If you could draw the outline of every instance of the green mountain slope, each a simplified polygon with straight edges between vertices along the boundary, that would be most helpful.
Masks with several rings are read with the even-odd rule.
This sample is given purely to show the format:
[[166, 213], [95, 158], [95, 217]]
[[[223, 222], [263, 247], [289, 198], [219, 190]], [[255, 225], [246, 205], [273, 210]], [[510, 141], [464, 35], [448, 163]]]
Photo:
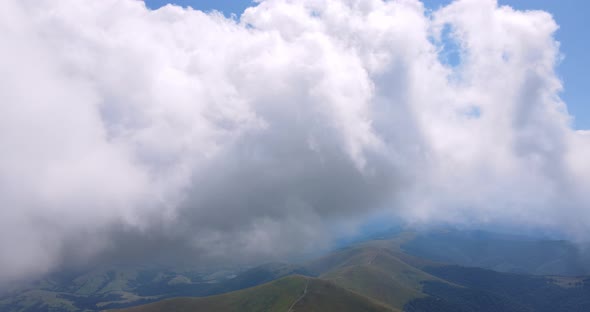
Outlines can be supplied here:
[[367, 248], [358, 251], [369, 256], [361, 262], [338, 267], [321, 275], [322, 278], [329, 280], [343, 287], [378, 300], [391, 306], [401, 309], [410, 300], [423, 297], [421, 281], [437, 280], [438, 279], [405, 263], [390, 254], [385, 250]]
[[318, 273], [320, 278], [331, 281], [342, 287], [377, 300], [397, 309], [402, 309], [409, 301], [427, 296], [422, 291], [422, 284], [427, 281], [444, 281], [422, 270], [421, 267], [434, 266], [438, 264], [410, 256], [401, 252], [399, 245], [414, 237], [408, 233], [404, 233], [392, 239], [365, 242], [352, 247], [342, 249], [309, 263], [307, 267], [310, 271]]
[[225, 312], [238, 311], [242, 312], [255, 311], [339, 311], [365, 311], [386, 312], [399, 311], [385, 306], [370, 299], [337, 286], [332, 283], [318, 279], [294, 275], [255, 287], [220, 295], [201, 298], [176, 298], [136, 307], [115, 311], [124, 312], [155, 312], [166, 311], [187, 312], [210, 311]]
[[215, 294], [219, 294], [251, 287], [263, 284], [290, 275], [298, 275], [313, 276], [306, 268], [299, 266], [282, 263], [268, 263], [243, 271], [236, 276], [213, 287], [211, 291]]

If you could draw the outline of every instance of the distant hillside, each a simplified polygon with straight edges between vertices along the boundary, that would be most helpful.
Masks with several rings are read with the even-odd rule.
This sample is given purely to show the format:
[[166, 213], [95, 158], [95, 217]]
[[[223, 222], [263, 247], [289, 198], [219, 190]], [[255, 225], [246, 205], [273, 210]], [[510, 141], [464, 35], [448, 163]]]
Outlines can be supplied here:
[[286, 276], [294, 274], [311, 275], [306, 269], [300, 266], [281, 263], [269, 263], [239, 272], [221, 270], [216, 272], [205, 272], [183, 269], [174, 270], [156, 267], [148, 268], [118, 268], [98, 269], [80, 274], [72, 273], [56, 274], [40, 281], [28, 289], [16, 292], [0, 298], [0, 311], [38, 312], [43, 311], [96, 311], [104, 309], [128, 307], [152, 302], [168, 298], [186, 296], [198, 297], [215, 295], [258, 285]]
[[484, 269], [455, 266], [440, 266], [425, 269], [430, 273], [448, 282], [428, 281], [424, 282], [423, 292], [429, 296], [409, 301], [404, 310], [410, 312], [494, 312], [498, 311], [509, 312], [581, 312], [590, 311], [590, 277], [545, 277], [506, 273], [502, 273]]
[[221, 312], [278, 311], [282, 312], [289, 311], [302, 311], [317, 312], [324, 311], [357, 312], [361, 311], [388, 312], [398, 311], [378, 303], [370, 299], [337, 286], [332, 283], [318, 279], [300, 276], [290, 276], [259, 286], [243, 290], [220, 295], [202, 298], [176, 298], [136, 307], [115, 311], [126, 312], [155, 312], [166, 311], [185, 312], [212, 311]]
[[437, 231], [418, 235], [413, 239], [408, 241], [402, 245], [402, 249], [409, 254], [436, 261], [465, 266], [486, 268], [502, 272], [508, 272], [541, 275], [560, 275], [573, 276], [590, 274], [590, 253], [567, 241], [553, 240], [536, 240], [526, 237], [477, 231]]

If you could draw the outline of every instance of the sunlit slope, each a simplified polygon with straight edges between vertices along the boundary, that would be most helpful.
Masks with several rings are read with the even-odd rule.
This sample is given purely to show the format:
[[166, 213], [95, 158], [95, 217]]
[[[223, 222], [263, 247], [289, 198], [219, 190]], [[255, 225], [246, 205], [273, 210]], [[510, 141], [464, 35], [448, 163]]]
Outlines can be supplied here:
[[378, 244], [365, 244], [338, 251], [309, 264], [310, 269], [320, 273], [322, 279], [329, 280], [342, 287], [374, 299], [395, 308], [402, 309], [408, 301], [426, 296], [422, 293], [422, 281], [440, 281], [439, 279], [399, 259], [396, 255], [396, 248], [389, 242], [382, 242]]
[[211, 311], [222, 312], [239, 311], [243, 312], [254, 311], [330, 311], [365, 311], [386, 312], [397, 311], [363, 296], [349, 291], [327, 281], [301, 276], [290, 276], [262, 285], [221, 295], [199, 298], [180, 298], [170, 299], [146, 305], [131, 308], [117, 311], [134, 312], [149, 312], [172, 311], [182, 312]]

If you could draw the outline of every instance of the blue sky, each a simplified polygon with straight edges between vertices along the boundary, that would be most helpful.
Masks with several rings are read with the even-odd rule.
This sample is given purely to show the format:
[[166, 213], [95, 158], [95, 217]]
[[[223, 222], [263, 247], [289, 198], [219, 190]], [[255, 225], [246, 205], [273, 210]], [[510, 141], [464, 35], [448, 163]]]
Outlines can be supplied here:
[[[564, 91], [561, 96], [566, 103], [570, 114], [574, 116], [574, 129], [590, 129], [590, 96], [588, 91], [589, 85], [586, 70], [590, 68], [590, 54], [586, 51], [590, 47], [588, 31], [590, 27], [590, 19], [586, 18], [586, 14], [590, 11], [590, 1], [568, 0], [498, 0], [501, 5], [509, 5], [517, 9], [524, 10], [540, 9], [550, 12], [554, 17], [560, 27], [556, 35], [561, 44], [561, 52], [566, 56], [558, 68], [558, 73], [564, 83]], [[215, 9], [223, 12], [227, 15], [234, 13], [238, 15], [247, 7], [254, 5], [253, 1], [244, 0], [144, 0], [150, 8], [157, 8], [170, 2], [183, 6], [187, 6], [206, 11]], [[449, 0], [423, 0], [427, 7], [434, 9], [451, 1]]]

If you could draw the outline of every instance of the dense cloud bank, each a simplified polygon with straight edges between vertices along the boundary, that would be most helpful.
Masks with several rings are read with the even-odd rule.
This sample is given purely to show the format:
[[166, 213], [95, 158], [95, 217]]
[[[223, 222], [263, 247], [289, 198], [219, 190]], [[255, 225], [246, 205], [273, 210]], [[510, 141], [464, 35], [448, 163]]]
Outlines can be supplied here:
[[[0, 281], [35, 276], [71, 263], [86, 263], [96, 259], [163, 257], [167, 254], [197, 262], [284, 256], [294, 251], [311, 250], [329, 243], [338, 224], [353, 224], [374, 213], [396, 213], [410, 222], [506, 223], [562, 229], [577, 238], [589, 233], [590, 133], [572, 130], [565, 104], [558, 98], [562, 85], [554, 70], [561, 54], [553, 35], [558, 26], [547, 12], [516, 11], [490, 0], [460, 0], [431, 13], [418, 1], [344, 0], [262, 1], [237, 19], [228, 19], [219, 14], [171, 6], [151, 11], [139, 0], [4, 0], [0, 17]], [[460, 63], [448, 62], [449, 48], [459, 48]]]

